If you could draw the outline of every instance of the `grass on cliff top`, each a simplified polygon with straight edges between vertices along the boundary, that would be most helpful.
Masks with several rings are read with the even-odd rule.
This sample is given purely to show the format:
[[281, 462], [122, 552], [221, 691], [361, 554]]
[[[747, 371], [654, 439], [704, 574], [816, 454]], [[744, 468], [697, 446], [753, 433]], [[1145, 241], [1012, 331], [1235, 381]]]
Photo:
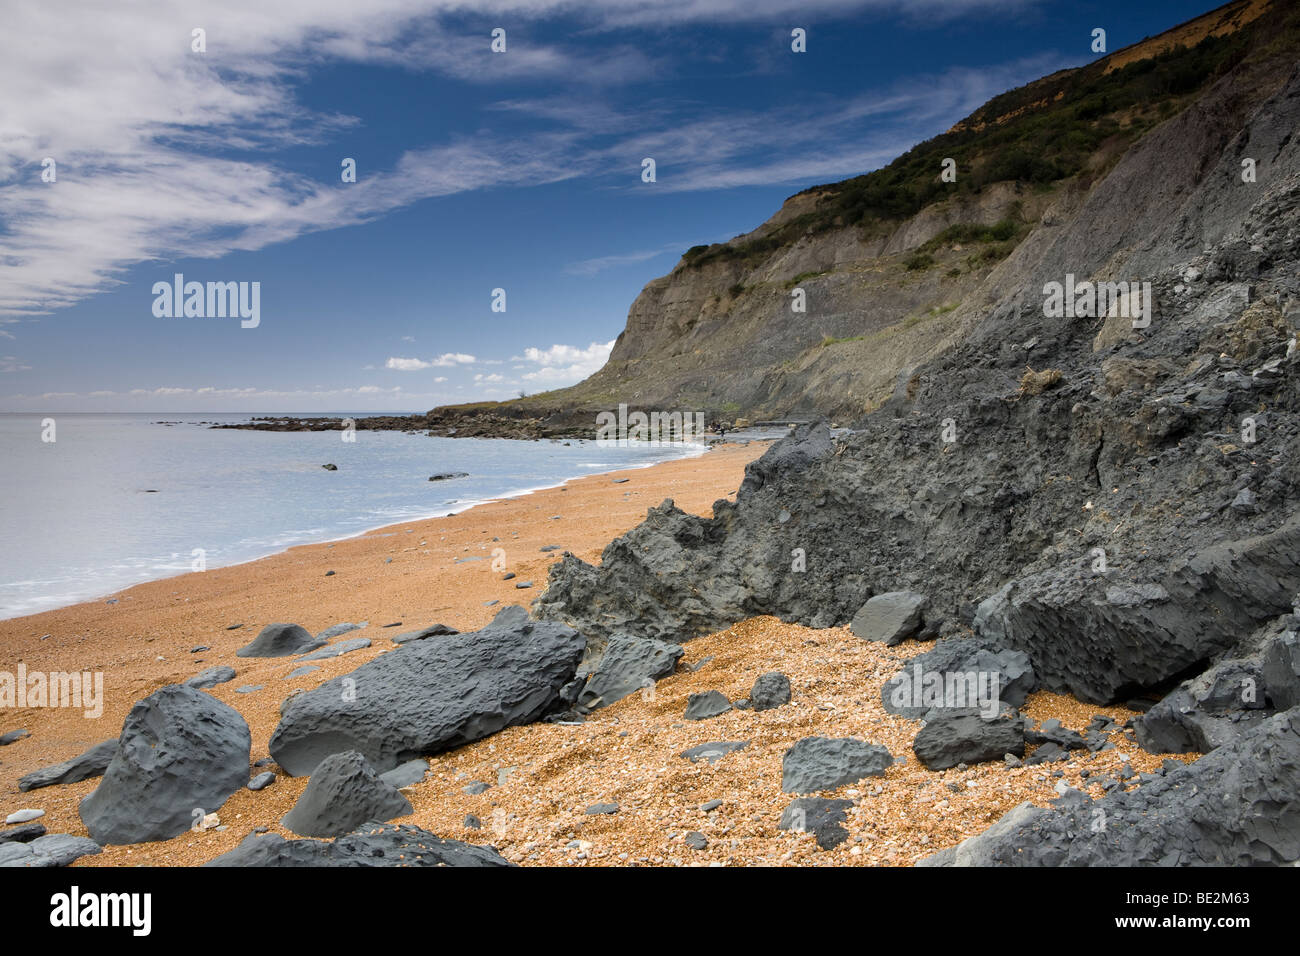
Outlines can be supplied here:
[[[1165, 53], [1134, 62], [1107, 74], [1105, 58], [1075, 70], [1063, 71], [995, 97], [952, 130], [922, 143], [881, 169], [837, 183], [812, 187], [803, 193], [822, 193], [816, 208], [761, 236], [740, 244], [695, 245], [684, 254], [683, 263], [694, 268], [714, 261], [754, 262], [806, 235], [857, 225], [871, 233], [908, 218], [930, 205], [957, 195], [974, 195], [991, 184], [1008, 181], [1046, 188], [1062, 180], [1086, 173], [1094, 157], [1106, 146], [1132, 141], [1178, 110], [1186, 100], [1243, 61], [1255, 46], [1265, 55], [1296, 44], [1296, 17], [1283, 9], [1280, 19], [1266, 15], [1227, 37], [1207, 37], [1193, 47], [1177, 47]], [[941, 162], [947, 157], [957, 161], [956, 183], [940, 181]]]

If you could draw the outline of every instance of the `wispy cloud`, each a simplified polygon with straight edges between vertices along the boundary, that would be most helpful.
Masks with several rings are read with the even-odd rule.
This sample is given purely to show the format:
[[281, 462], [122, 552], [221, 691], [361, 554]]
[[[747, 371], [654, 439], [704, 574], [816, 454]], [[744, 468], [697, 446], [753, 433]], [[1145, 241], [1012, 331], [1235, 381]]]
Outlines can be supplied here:
[[567, 274], [585, 276], [591, 276], [612, 268], [639, 263], [667, 254], [680, 254], [689, 243], [679, 242], [667, 244], [658, 248], [611, 255], [582, 260], [566, 266], [564, 270]]
[[[462, 0], [284, 0], [232, 0], [195, 9], [156, 0], [106, 5], [100, 0], [67, 0], [58, 4], [18, 4], [7, 10], [0, 38], [0, 84], [5, 100], [0, 135], [0, 315], [40, 314], [60, 309], [116, 284], [126, 268], [145, 262], [254, 250], [319, 230], [365, 223], [420, 200], [491, 187], [542, 185], [581, 176], [633, 181], [644, 155], [660, 163], [659, 189], [675, 191], [787, 182], [859, 172], [910, 145], [936, 118], [955, 119], [997, 90], [1037, 75], [1032, 62], [917, 81], [909, 88], [757, 114], [685, 115], [667, 103], [632, 112], [601, 104], [592, 90], [657, 75], [669, 65], [630, 43], [560, 46], [532, 42], [527, 24], [554, 17], [573, 18], [588, 31], [679, 26], [694, 23], [747, 23], [921, 8], [944, 16], [1021, 5], [1009, 0], [853, 0], [496, 0], [473, 19], [512, 24], [509, 56], [491, 56], [486, 33], [467, 32]], [[547, 127], [518, 136], [485, 128], [407, 151], [389, 169], [371, 169], [348, 187], [295, 172], [273, 159], [286, 146], [324, 142], [359, 123], [358, 117], [304, 106], [294, 88], [320, 66], [343, 61], [439, 72], [475, 84], [540, 77], [589, 92], [581, 101], [558, 95], [534, 104]], [[883, 116], [894, 120], [877, 142], [858, 144], [862, 122]], [[191, 51], [191, 29], [206, 29], [207, 53]], [[41, 161], [48, 156], [57, 162], [57, 181], [43, 183]], [[595, 271], [618, 263], [618, 256], [586, 261]], [[272, 157], [268, 160], [230, 158], [235, 149]], [[526, 109], [522, 100], [503, 100], [500, 109]]]

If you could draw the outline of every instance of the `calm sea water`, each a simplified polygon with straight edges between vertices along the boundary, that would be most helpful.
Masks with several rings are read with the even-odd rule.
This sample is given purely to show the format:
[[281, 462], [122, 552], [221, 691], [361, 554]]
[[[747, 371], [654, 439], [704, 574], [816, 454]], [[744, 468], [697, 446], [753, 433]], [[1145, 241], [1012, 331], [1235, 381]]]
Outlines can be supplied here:
[[[460, 512], [476, 503], [564, 483], [565, 479], [703, 453], [701, 444], [634, 448], [599, 447], [592, 441], [561, 442], [431, 438], [394, 432], [357, 432], [355, 444], [342, 441], [340, 432], [278, 433], [211, 429], [200, 423], [246, 421], [248, 414], [55, 414], [55, 442], [42, 442], [42, 415], [0, 414], [0, 618], [13, 617], [108, 595], [128, 585], [190, 571], [199, 548], [208, 568], [248, 561], [302, 543], [339, 539], [391, 523]], [[431, 473], [468, 471], [466, 478], [429, 483]], [[321, 468], [325, 462], [338, 465], [336, 473]]]

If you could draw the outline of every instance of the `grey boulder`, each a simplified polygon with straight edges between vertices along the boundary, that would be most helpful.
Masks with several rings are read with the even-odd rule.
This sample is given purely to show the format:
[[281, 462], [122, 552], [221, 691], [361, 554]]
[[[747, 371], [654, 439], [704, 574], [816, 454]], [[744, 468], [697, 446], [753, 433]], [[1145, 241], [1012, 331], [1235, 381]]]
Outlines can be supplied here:
[[718, 716], [732, 709], [731, 703], [726, 696], [716, 690], [711, 690], [703, 693], [693, 693], [688, 696], [688, 702], [684, 714], [685, 719], [696, 721], [707, 719]]
[[168, 839], [190, 829], [196, 811], [208, 814], [220, 808], [229, 796], [247, 786], [251, 741], [248, 725], [234, 709], [203, 692], [180, 684], [162, 688], [134, 705], [125, 720], [116, 751], [98, 788], [80, 802], [80, 815], [92, 838], [99, 844], [127, 844]]
[[929, 719], [913, 740], [913, 750], [919, 761], [929, 770], [948, 769], [962, 763], [972, 764], [990, 761], [1001, 761], [1008, 752], [1020, 758], [1025, 752], [1025, 733], [1024, 722], [1021, 718], [1000, 716], [987, 720], [978, 714], [944, 715]]
[[774, 671], [763, 674], [755, 680], [750, 692], [749, 699], [755, 711], [763, 711], [777, 708], [786, 704], [791, 700], [791, 686], [788, 678], [782, 673]]
[[682, 646], [648, 638], [617, 634], [610, 637], [578, 697], [578, 704], [589, 711], [609, 705], [645, 687], [652, 687], [655, 681], [671, 675], [684, 652]]
[[1150, 753], [1206, 753], [1233, 740], [1257, 726], [1274, 713], [1267, 707], [1261, 666], [1257, 657], [1223, 659], [1197, 677], [1185, 682], [1173, 690], [1135, 721], [1133, 728], [1140, 746]]
[[912, 657], [898, 674], [886, 682], [882, 691], [882, 704], [887, 712], [913, 719], [925, 717], [933, 711], [954, 710], [961, 711], [989, 705], [994, 698], [1014, 708], [1022, 705], [1029, 694], [1038, 688], [1038, 682], [1028, 656], [1022, 651], [991, 648], [986, 640], [967, 638], [950, 638], [938, 641], [931, 650]]
[[1268, 695], [1274, 707], [1279, 710], [1286, 710], [1300, 704], [1300, 636], [1294, 631], [1286, 631], [1271, 641], [1264, 650], [1261, 675]]
[[239, 649], [235, 654], [240, 657], [255, 658], [269, 658], [290, 656], [303, 653], [323, 646], [324, 641], [313, 637], [307, 630], [296, 624], [284, 623], [273, 623], [267, 625], [249, 644]]
[[895, 591], [876, 595], [866, 601], [854, 617], [850, 625], [852, 633], [865, 640], [882, 642], [890, 647], [920, 632], [922, 625], [922, 613], [928, 601], [924, 595], [908, 591]]
[[789, 793], [811, 793], [831, 789], [871, 776], [881, 776], [894, 761], [886, 748], [853, 738], [806, 737], [799, 741], [784, 754], [783, 761], [782, 791]]
[[483, 738], [505, 727], [535, 721], [557, 706], [560, 689], [572, 680], [586, 642], [575, 630], [560, 624], [531, 622], [523, 607], [504, 608], [490, 624], [476, 632], [448, 636], [445, 640], [417, 642], [371, 660], [357, 669], [289, 699], [269, 745], [270, 754], [287, 773], [297, 776], [310, 774], [324, 757], [350, 749], [359, 752], [381, 773], [417, 756], [433, 754]]
[[320, 762], [296, 804], [281, 821], [285, 827], [302, 836], [331, 837], [345, 835], [368, 821], [387, 821], [413, 812], [409, 801], [393, 787], [382, 780], [361, 754], [354, 751], [331, 754]]

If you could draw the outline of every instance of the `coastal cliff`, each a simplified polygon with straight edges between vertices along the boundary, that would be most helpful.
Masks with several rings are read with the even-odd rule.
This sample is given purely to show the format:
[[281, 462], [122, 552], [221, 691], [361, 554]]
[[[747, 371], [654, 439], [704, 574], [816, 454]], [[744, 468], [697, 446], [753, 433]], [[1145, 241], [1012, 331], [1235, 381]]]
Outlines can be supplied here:
[[[1294, 50], [1294, 18], [1286, 4], [1240, 0], [1080, 68], [1059, 72], [994, 98], [967, 118], [876, 172], [797, 193], [765, 223], [722, 244], [690, 248], [670, 273], [649, 283], [636, 299], [605, 367], [576, 386], [509, 401], [434, 409], [436, 418], [534, 420], [539, 434], [590, 426], [596, 413], [623, 403], [642, 409], [701, 409], [710, 421], [828, 418], [846, 424], [906, 390], [915, 369], [960, 342], [991, 311], [1010, 300], [1038, 295], [1039, 277], [1069, 268], [1081, 276], [1101, 268], [1129, 245], [1169, 227], [1184, 213], [1170, 186], [1185, 187], [1258, 105], [1285, 83]], [[1109, 182], [1124, 160], [1125, 176], [1136, 185], [1116, 204], [1102, 210], [1093, 196], [1117, 191]], [[1141, 148], [1148, 139], [1167, 128], [1160, 151]], [[946, 159], [954, 160], [952, 182], [942, 176]]]

